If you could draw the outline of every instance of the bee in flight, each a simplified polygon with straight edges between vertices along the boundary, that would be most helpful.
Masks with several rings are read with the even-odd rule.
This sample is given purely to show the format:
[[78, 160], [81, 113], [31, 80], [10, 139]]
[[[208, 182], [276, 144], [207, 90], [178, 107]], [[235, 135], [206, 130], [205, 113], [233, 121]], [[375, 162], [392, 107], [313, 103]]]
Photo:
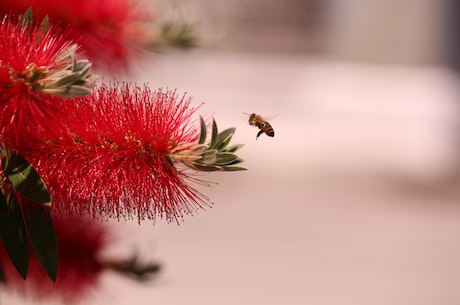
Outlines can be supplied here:
[[274, 137], [274, 131], [272, 127], [268, 121], [266, 119], [259, 115], [255, 113], [249, 114], [245, 113], [250, 116], [249, 117], [249, 125], [258, 127], [260, 129], [258, 133], [257, 134], [256, 139], [264, 132], [267, 136]]

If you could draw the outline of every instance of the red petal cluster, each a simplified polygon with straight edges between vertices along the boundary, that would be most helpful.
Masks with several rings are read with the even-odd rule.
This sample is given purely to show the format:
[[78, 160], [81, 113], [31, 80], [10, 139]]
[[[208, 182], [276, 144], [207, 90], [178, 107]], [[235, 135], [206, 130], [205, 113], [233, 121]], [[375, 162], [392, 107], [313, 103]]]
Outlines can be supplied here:
[[37, 131], [46, 127], [46, 123], [52, 119], [53, 115], [58, 112], [58, 108], [54, 105], [53, 98], [34, 89], [27, 74], [34, 67], [43, 67], [49, 70], [61, 68], [55, 65], [56, 57], [72, 44], [68, 39], [54, 28], [45, 33], [37, 26], [31, 28], [27, 25], [21, 25], [18, 18], [9, 18], [5, 17], [0, 23], [0, 143], [14, 147], [23, 146], [26, 139], [33, 139]]
[[63, 106], [67, 115], [64, 123], [57, 123], [56, 128], [62, 131], [60, 135], [54, 138], [49, 138], [32, 153], [28, 157], [45, 181], [50, 191], [53, 202], [53, 209], [67, 213], [89, 214], [96, 217], [135, 217], [139, 219], [165, 217], [168, 221], [177, 220], [185, 214], [193, 213], [196, 209], [208, 204], [208, 198], [192, 187], [190, 182], [205, 183], [187, 174], [187, 169], [176, 169], [167, 156], [170, 151], [185, 143], [196, 143], [199, 137], [199, 132], [191, 117], [197, 108], [190, 108], [190, 98], [180, 97], [173, 91], [151, 91], [146, 87], [141, 88], [133, 85], [124, 84], [109, 87], [104, 85], [95, 90], [93, 95], [74, 99], [73, 102], [66, 102]]
[[134, 0], [39, 0], [16, 0], [14, 1], [0, 1], [0, 11], [7, 14], [13, 9], [22, 14], [29, 6], [33, 8], [35, 19], [40, 20], [48, 14], [51, 24], [70, 28], [69, 35], [87, 51], [87, 55], [93, 63], [110, 68], [126, 68], [127, 60], [134, 49], [132, 44], [139, 41], [134, 33], [139, 24], [145, 21], [148, 17], [145, 9], [141, 10]]
[[80, 301], [97, 289], [101, 274], [104, 269], [104, 264], [99, 257], [102, 251], [108, 246], [109, 236], [106, 228], [100, 223], [71, 218], [53, 217], [58, 245], [59, 268], [56, 282], [52, 282], [44, 272], [35, 256], [31, 252], [28, 275], [26, 281], [20, 277], [4, 252], [0, 250], [0, 260], [6, 280], [6, 289], [14, 291], [20, 295], [35, 300], [46, 300], [53, 299], [67, 303], [75, 303]]

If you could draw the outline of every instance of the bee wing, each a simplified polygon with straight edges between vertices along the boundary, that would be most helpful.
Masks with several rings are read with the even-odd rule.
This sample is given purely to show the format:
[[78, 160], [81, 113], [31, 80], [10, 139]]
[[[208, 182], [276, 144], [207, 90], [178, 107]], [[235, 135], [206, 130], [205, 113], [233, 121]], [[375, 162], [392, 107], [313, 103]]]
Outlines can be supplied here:
[[272, 121], [279, 115], [272, 115], [268, 116], [264, 116], [264, 119], [267, 121]]
[[[276, 118], [279, 115], [271, 115], [269, 116], [259, 115], [263, 120], [270, 121]], [[242, 113], [246, 116], [242, 117], [246, 120], [250, 117], [251, 113], [248, 113], [244, 112]]]

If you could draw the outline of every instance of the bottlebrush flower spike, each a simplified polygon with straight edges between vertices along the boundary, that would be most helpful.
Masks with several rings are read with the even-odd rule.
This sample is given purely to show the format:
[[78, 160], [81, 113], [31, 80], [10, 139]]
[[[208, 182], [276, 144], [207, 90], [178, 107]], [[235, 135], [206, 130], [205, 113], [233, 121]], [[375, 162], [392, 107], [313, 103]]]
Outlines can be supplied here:
[[89, 94], [93, 77], [89, 73], [91, 64], [84, 60], [76, 60], [75, 55], [77, 47], [55, 28], [46, 26], [42, 23], [33, 25], [30, 20], [12, 17], [4, 17], [0, 22], [0, 144], [16, 147], [24, 144], [28, 139], [33, 138], [37, 131], [45, 127], [46, 123], [52, 120], [59, 110], [50, 94], [59, 95], [65, 97], [79, 96]]
[[[190, 214], [209, 205], [209, 199], [191, 185], [195, 183], [209, 185], [194, 176], [195, 172], [182, 165], [203, 158], [202, 151], [191, 157], [200, 145], [200, 132], [191, 117], [197, 109], [190, 106], [191, 99], [184, 96], [180, 98], [175, 91], [152, 91], [146, 86], [142, 88], [132, 85], [124, 84], [111, 86], [102, 85], [90, 96], [76, 98], [74, 103], [64, 103], [63, 108], [68, 115], [63, 123], [57, 123], [56, 129], [60, 128], [62, 132], [54, 138], [49, 138], [41, 147], [35, 146], [35, 151], [30, 153], [29, 159], [43, 178], [50, 192], [54, 208], [67, 213], [89, 214], [96, 217], [135, 217], [139, 220], [147, 219], [165, 218], [169, 221], [177, 221], [186, 214]], [[202, 170], [198, 165], [195, 169]]]
[[146, 9], [134, 0], [33, 0], [17, 0], [13, 1], [0, 1], [0, 12], [7, 13], [14, 9], [22, 12], [32, 6], [36, 19], [42, 19], [47, 15], [53, 24], [65, 27], [69, 36], [81, 46], [90, 60], [100, 69], [105, 68], [109, 70], [126, 69], [131, 55], [135, 52], [136, 46], [143, 46], [148, 35], [143, 29], [150, 17]]

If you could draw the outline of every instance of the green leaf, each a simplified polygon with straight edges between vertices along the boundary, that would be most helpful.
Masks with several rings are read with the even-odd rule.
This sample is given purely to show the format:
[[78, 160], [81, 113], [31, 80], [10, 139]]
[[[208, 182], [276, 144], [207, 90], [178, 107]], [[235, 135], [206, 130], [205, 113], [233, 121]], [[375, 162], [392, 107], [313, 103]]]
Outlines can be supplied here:
[[199, 144], [204, 144], [205, 140], [206, 140], [207, 134], [206, 125], [204, 120], [200, 115], [200, 137], [198, 143]]
[[49, 18], [47, 14], [43, 19], [40, 24], [40, 29], [43, 34], [44, 32], [44, 34], [48, 32], [50, 24], [49, 22]]
[[68, 88], [67, 89], [66, 91], [59, 94], [62, 97], [74, 97], [90, 95], [91, 94], [91, 90], [89, 88], [82, 86], [77, 85], [73, 85]]
[[245, 145], [243, 144], [237, 144], [233, 145], [229, 147], [228, 147], [223, 151], [228, 152], [235, 152], [239, 149]]
[[25, 26], [29, 28], [30, 29], [33, 25], [33, 12], [32, 7], [29, 7], [24, 13], [21, 17], [20, 22], [21, 26]]
[[167, 166], [171, 166], [167, 168], [168, 170], [171, 169], [174, 171], [174, 174], [177, 174], [177, 170], [174, 164], [174, 163], [173, 159], [169, 156], [166, 156], [166, 160], [168, 164], [169, 165], [164, 165]]
[[90, 61], [86, 60], [78, 60], [76, 64], [75, 70], [77, 71], [81, 74], [81, 78], [82, 78], [86, 77], [89, 73], [92, 64]]
[[69, 56], [71, 56], [75, 53], [78, 48], [78, 44], [72, 44], [60, 54], [58, 55], [56, 59], [58, 60], [63, 59]]
[[39, 262], [46, 273], [51, 280], [55, 281], [57, 276], [58, 266], [58, 255], [57, 242], [53, 223], [49, 211], [41, 206], [32, 207], [25, 211], [24, 212], [24, 219], [32, 247]]
[[209, 149], [211, 149], [215, 148], [215, 144], [217, 143], [218, 135], [218, 130], [217, 125], [214, 119], [213, 118], [212, 125], [212, 129], [211, 140], [209, 145]]
[[199, 163], [203, 163], [209, 165], [209, 164], [213, 164], [216, 160], [217, 159], [216, 154], [217, 154], [217, 150], [213, 149], [209, 150], [208, 150], [202, 154], [200, 159], [198, 161]]
[[219, 151], [220, 151], [227, 146], [231, 139], [236, 129], [234, 128], [229, 128], [223, 131], [219, 134], [215, 145]]
[[13, 193], [9, 193], [6, 199], [1, 191], [0, 194], [0, 235], [5, 249], [13, 265], [22, 278], [26, 279], [29, 263], [29, 251], [27, 235], [22, 213], [20, 207], [17, 202], [16, 198]]
[[225, 167], [237, 164], [243, 162], [244, 160], [240, 158], [238, 158], [234, 160], [233, 161], [228, 163], [224, 166], [227, 166]]
[[193, 169], [199, 171], [220, 171], [224, 169], [220, 166], [214, 165], [207, 165], [195, 163], [184, 163], [184, 164]]
[[216, 160], [214, 163], [214, 164], [219, 165], [225, 165], [230, 164], [235, 161], [239, 159], [240, 158], [236, 155], [232, 153], [228, 153], [224, 152], [225, 153], [218, 153], [217, 156]]
[[51, 199], [44, 182], [29, 162], [16, 152], [3, 150], [2, 153], [2, 162], [5, 175], [15, 189], [24, 196], [44, 206], [51, 206]]
[[53, 87], [59, 88], [62, 87], [66, 87], [76, 82], [80, 77], [80, 73], [78, 72], [69, 72], [68, 74], [62, 77], [53, 84]]
[[227, 166], [223, 167], [223, 170], [226, 171], [238, 171], [247, 170], [247, 168], [235, 166]]
[[226, 152], [226, 148], [227, 146], [230, 142], [232, 138], [232, 136], [227, 137], [219, 146], [218, 144], [217, 150], [220, 152]]

